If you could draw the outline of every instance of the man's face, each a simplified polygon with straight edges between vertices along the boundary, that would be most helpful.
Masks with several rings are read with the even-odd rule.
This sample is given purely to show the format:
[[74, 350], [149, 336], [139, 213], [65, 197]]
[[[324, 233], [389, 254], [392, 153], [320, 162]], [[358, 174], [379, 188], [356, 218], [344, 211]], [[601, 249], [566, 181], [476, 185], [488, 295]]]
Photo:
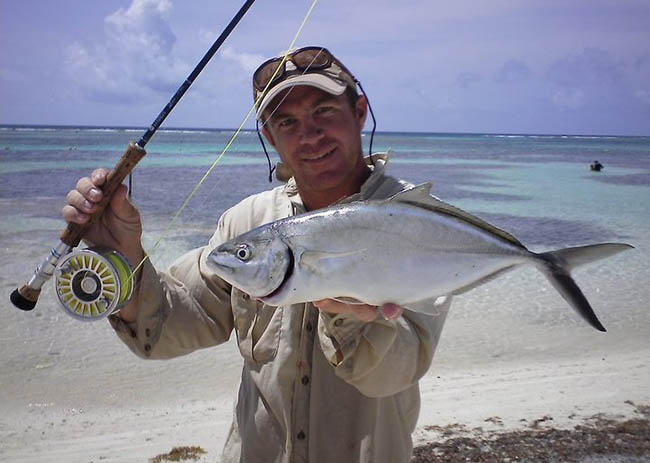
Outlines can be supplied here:
[[361, 153], [361, 132], [367, 113], [366, 97], [361, 96], [353, 108], [345, 95], [335, 96], [310, 86], [296, 86], [278, 95], [270, 105], [265, 115], [268, 119], [263, 129], [263, 133], [279, 154], [282, 160], [292, 171], [305, 205], [311, 208], [327, 205], [358, 191], [367, 173], [367, 167]]

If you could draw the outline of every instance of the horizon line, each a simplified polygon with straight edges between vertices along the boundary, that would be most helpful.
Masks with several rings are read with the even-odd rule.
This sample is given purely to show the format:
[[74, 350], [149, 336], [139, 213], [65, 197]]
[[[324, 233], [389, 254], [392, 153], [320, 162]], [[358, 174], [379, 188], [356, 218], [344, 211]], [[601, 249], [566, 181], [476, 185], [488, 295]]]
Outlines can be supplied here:
[[[570, 133], [534, 133], [512, 132], [435, 132], [391, 130], [377, 130], [374, 134], [399, 134], [422, 135], [481, 135], [504, 136], [527, 136], [550, 137], [610, 137], [621, 138], [625, 137], [632, 138], [648, 138], [650, 135], [630, 135], [606, 134]], [[14, 124], [0, 123], [0, 128], [5, 129], [36, 128], [34, 129], [96, 129], [146, 131], [148, 126], [93, 125], [47, 124]], [[234, 131], [238, 129], [234, 128], [202, 127], [186, 127], [182, 126], [174, 127], [160, 127], [158, 131], [207, 131], [211, 132], [228, 131]], [[255, 132], [254, 128], [243, 128], [242, 132]], [[364, 134], [370, 134], [372, 131], [363, 131]]]

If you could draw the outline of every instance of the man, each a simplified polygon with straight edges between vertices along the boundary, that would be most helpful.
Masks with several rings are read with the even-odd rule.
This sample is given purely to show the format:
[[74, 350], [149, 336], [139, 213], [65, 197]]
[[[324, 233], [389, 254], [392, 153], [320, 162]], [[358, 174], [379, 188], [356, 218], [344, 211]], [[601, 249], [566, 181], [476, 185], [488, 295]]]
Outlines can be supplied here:
[[[169, 358], [226, 342], [234, 329], [244, 364], [234, 419], [222, 455], [221, 462], [408, 462], [412, 451], [411, 434], [416, 425], [420, 404], [418, 381], [429, 367], [450, 302], [438, 306], [439, 317], [430, 317], [394, 306], [347, 305], [330, 299], [283, 307], [269, 307], [221, 280], [209, 271], [204, 259], [217, 245], [261, 224], [342, 201], [387, 198], [409, 186], [386, 175], [382, 159], [369, 166], [361, 152], [361, 134], [367, 114], [367, 97], [357, 94], [354, 76], [333, 56], [321, 47], [307, 47], [291, 53], [284, 64], [279, 57], [263, 63], [254, 75], [254, 95], [264, 137], [274, 147], [293, 176], [285, 185], [251, 196], [224, 213], [208, 245], [189, 252], [174, 263], [168, 273], [158, 272], [147, 260], [136, 276], [139, 285], [132, 301], [109, 320], [121, 339], [142, 358]], [[140, 262], [145, 255], [140, 243], [142, 228], [137, 210], [126, 200], [125, 187], [116, 193], [102, 219], [88, 233], [85, 240], [120, 250], [132, 262]], [[97, 170], [70, 192], [63, 213], [66, 220], [83, 224], [99, 202], [107, 171]]]

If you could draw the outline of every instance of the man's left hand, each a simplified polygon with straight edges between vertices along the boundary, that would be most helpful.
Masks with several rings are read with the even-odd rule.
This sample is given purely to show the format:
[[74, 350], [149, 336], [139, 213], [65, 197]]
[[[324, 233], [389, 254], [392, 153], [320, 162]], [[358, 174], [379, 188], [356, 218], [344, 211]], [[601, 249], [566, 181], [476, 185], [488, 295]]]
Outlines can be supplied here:
[[377, 306], [365, 304], [350, 304], [332, 299], [324, 299], [312, 302], [316, 308], [324, 312], [335, 314], [352, 314], [362, 321], [369, 322], [376, 320], [379, 316], [387, 320], [395, 319], [402, 315], [403, 308], [397, 304], [387, 303], [381, 306]]

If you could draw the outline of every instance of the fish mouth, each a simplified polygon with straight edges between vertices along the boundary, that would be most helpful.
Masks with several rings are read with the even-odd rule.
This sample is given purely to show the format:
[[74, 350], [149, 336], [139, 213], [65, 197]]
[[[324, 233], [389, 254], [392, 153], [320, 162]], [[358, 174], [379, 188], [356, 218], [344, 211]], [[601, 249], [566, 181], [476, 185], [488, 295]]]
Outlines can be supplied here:
[[295, 263], [295, 259], [293, 251], [289, 248], [287, 253], [289, 260], [288, 264], [287, 269], [283, 278], [277, 288], [270, 293], [265, 296], [257, 298], [265, 303], [270, 304], [271, 300], [276, 296], [283, 290], [285, 285], [291, 277], [293, 275]]

